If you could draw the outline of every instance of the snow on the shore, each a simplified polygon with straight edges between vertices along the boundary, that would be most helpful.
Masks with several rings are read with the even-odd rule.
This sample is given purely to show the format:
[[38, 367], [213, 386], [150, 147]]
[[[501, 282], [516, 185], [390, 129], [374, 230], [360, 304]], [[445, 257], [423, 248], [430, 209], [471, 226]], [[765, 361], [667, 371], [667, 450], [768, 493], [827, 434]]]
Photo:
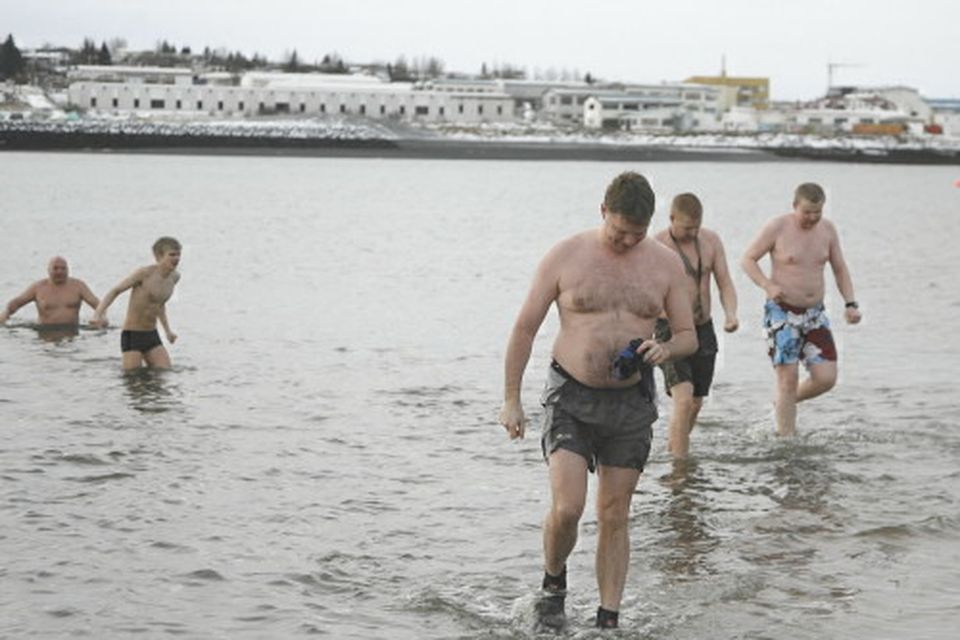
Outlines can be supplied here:
[[200, 121], [87, 118], [78, 119], [35, 121], [8, 121], [0, 123], [0, 130], [74, 134], [143, 136], [256, 138], [263, 139], [318, 139], [341, 140], [392, 140], [397, 136], [389, 129], [371, 124], [351, 122], [339, 119], [268, 119], [246, 120], [206, 120]]
[[395, 141], [411, 138], [502, 144], [574, 145], [671, 148], [691, 151], [803, 149], [845, 152], [882, 153], [893, 151], [926, 151], [955, 153], [960, 151], [960, 140], [940, 136], [896, 137], [825, 136], [777, 133], [743, 134], [708, 133], [680, 134], [625, 132], [595, 132], [571, 129], [565, 130], [547, 123], [511, 124], [507, 123], [466, 126], [439, 125], [417, 126], [336, 117], [302, 118], [295, 117], [201, 120], [186, 118], [101, 117], [0, 121], [0, 131], [12, 131], [102, 135], [241, 138], [272, 139]]
[[780, 133], [737, 134], [715, 133], [675, 134], [630, 132], [562, 131], [552, 126], [518, 125], [506, 123], [475, 126], [470, 128], [456, 127], [430, 127], [444, 138], [473, 142], [507, 142], [549, 144], [585, 144], [607, 146], [667, 147], [710, 150], [725, 149], [759, 150], [785, 148], [802, 148], [845, 151], [934, 150], [953, 151], [960, 150], [960, 140], [940, 137], [904, 138], [889, 136], [828, 136]]

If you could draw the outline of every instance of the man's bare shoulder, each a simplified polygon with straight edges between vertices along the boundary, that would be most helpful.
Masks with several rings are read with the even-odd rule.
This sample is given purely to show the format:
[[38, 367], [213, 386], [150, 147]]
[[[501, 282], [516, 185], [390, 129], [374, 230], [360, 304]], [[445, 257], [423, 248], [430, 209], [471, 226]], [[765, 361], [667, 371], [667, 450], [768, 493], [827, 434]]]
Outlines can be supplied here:
[[79, 289], [89, 288], [86, 282], [81, 279], [70, 277], [68, 279], [68, 283], [72, 288]]
[[591, 240], [595, 239], [595, 231], [588, 230], [574, 234], [563, 239], [556, 243], [549, 251], [548, 255], [564, 256], [581, 251], [590, 244]]
[[669, 242], [670, 236], [670, 231], [668, 227], [656, 233], [653, 237], [661, 243], [666, 244]]
[[648, 258], [652, 260], [658, 267], [662, 266], [665, 272], [682, 277], [685, 273], [683, 261], [677, 251], [671, 247], [666, 245], [659, 241], [652, 239], [645, 246]]

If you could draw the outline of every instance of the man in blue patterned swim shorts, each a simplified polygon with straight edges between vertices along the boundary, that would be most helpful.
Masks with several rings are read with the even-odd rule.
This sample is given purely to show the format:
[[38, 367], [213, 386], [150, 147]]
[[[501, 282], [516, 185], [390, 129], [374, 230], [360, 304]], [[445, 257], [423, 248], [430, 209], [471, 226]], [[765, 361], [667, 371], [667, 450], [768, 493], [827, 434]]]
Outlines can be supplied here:
[[[764, 324], [768, 340], [768, 351], [776, 372], [776, 422], [778, 433], [784, 436], [794, 435], [796, 426], [796, 404], [827, 392], [835, 385], [837, 377], [837, 352], [823, 304], [825, 290], [824, 269], [829, 262], [839, 291], [845, 302], [845, 315], [848, 323], [857, 324], [861, 318], [849, 270], [843, 256], [836, 227], [829, 221], [822, 218], [826, 197], [822, 187], [813, 183], [805, 183], [796, 188], [792, 213], [779, 216], [768, 222], [747, 249], [741, 261], [742, 270], [766, 293]], [[771, 261], [771, 276], [765, 276], [758, 261], [768, 253]], [[799, 382], [799, 364], [802, 360], [809, 372], [809, 377]]]

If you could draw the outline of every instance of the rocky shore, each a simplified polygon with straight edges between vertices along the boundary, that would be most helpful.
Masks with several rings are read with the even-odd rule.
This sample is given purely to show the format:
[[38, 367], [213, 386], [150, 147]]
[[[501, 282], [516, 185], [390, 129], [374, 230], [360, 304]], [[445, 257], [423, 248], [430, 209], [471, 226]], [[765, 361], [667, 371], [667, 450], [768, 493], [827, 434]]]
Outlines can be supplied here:
[[467, 159], [643, 161], [779, 161], [797, 159], [853, 162], [960, 165], [960, 141], [952, 142], [882, 138], [819, 137], [781, 134], [741, 135], [711, 134], [689, 135], [666, 135], [562, 131], [549, 127], [477, 127], [469, 129], [403, 127], [368, 122], [333, 119], [292, 119], [225, 121], [161, 121], [80, 119], [59, 121], [0, 121], [0, 151], [99, 151], [292, 155]]

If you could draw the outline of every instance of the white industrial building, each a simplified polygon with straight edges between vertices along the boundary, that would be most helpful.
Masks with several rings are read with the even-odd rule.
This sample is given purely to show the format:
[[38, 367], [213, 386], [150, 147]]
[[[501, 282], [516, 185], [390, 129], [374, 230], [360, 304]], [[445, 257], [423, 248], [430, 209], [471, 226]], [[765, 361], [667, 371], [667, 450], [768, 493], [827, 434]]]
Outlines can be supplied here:
[[[695, 85], [627, 85], [621, 90], [594, 91], [584, 99], [581, 109], [582, 124], [587, 128], [599, 128], [664, 132], [708, 131], [719, 129], [720, 115], [717, 108], [719, 91], [714, 87]], [[557, 94], [562, 101], [565, 96]]]
[[305, 116], [336, 114], [426, 122], [476, 123], [513, 121], [513, 99], [502, 92], [438, 91], [407, 83], [390, 83], [373, 76], [329, 74], [298, 74], [254, 72], [236, 75], [227, 73], [196, 74], [188, 69], [136, 67], [80, 67], [72, 73], [68, 96], [71, 104], [88, 110], [109, 113], [171, 114], [249, 117], [259, 115], [294, 114]]

